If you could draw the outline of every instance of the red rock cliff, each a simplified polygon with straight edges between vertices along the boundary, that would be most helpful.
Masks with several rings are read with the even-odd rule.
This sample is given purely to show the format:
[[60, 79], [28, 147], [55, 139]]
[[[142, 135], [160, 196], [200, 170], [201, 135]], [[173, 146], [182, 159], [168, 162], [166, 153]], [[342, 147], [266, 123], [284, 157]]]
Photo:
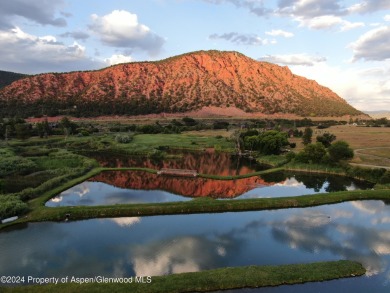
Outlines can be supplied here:
[[97, 71], [41, 74], [16, 81], [0, 91], [0, 105], [9, 112], [15, 109], [24, 109], [29, 114], [54, 108], [63, 113], [77, 112], [78, 115], [127, 114], [131, 115], [167, 112], [183, 112], [200, 109], [207, 106], [226, 107], [236, 107], [248, 112], [275, 113], [291, 113], [300, 115], [339, 116], [347, 114], [357, 115], [361, 113], [349, 105], [335, 93], [314, 81], [292, 74], [289, 68], [254, 60], [236, 52], [202, 51], [182, 55], [155, 62], [138, 62], [117, 65]]

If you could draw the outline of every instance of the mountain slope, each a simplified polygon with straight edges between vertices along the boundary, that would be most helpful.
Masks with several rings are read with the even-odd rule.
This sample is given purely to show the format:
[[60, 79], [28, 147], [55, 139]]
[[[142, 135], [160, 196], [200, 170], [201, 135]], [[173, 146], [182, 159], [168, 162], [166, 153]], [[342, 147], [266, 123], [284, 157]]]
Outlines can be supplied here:
[[5, 71], [0, 70], [0, 89], [6, 86], [11, 84], [13, 82], [22, 78], [26, 77], [28, 75], [17, 73]]
[[321, 86], [316, 82], [293, 74], [288, 68], [265, 62], [256, 61], [236, 52], [200, 51], [178, 56], [155, 62], [138, 62], [117, 65], [97, 71], [41, 74], [17, 81], [0, 91], [0, 114], [34, 115], [40, 113], [51, 115], [64, 113], [82, 116], [90, 116], [119, 114], [134, 115], [167, 112], [183, 112], [200, 109], [207, 106], [226, 107], [234, 106], [247, 112], [276, 113], [290, 113], [304, 116], [308, 115], [325, 116], [357, 115], [361, 114], [328, 88]]

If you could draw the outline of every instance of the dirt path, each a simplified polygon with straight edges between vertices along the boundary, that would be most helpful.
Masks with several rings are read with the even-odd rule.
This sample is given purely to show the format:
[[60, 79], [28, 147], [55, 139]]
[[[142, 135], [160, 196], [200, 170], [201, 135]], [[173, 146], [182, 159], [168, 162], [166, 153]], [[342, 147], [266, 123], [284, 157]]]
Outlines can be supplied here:
[[[370, 157], [374, 159], [378, 159], [382, 160], [382, 162], [390, 164], [390, 159], [386, 157], [382, 156], [375, 155], [369, 154], [362, 152], [365, 150], [385, 149], [390, 149], [390, 147], [372, 147], [368, 148], [362, 148], [354, 150], [355, 155], [363, 155], [367, 157]], [[366, 164], [354, 163], [350, 163], [350, 165], [366, 167], [377, 168], [384, 168], [390, 170], [390, 166], [386, 165], [387, 166], [378, 165]]]
[[349, 163], [349, 165], [364, 167], [375, 168], [383, 168], [389, 170], [390, 170], [390, 167], [388, 166], [373, 165], [365, 164], [353, 163]]

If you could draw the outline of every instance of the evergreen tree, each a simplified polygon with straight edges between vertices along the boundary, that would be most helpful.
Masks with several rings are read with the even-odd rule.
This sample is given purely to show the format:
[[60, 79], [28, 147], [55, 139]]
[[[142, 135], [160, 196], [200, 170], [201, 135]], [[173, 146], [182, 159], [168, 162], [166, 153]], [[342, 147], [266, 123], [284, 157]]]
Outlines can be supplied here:
[[303, 144], [306, 145], [310, 144], [312, 141], [312, 137], [313, 131], [310, 127], [306, 127], [303, 133], [302, 140]]

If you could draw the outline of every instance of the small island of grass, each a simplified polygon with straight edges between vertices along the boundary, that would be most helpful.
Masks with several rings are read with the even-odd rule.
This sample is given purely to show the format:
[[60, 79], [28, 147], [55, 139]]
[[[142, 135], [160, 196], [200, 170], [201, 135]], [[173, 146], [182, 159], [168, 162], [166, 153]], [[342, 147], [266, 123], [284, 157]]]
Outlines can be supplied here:
[[93, 278], [87, 280], [91, 283], [70, 283], [71, 277], [68, 276], [68, 282], [64, 284], [56, 284], [27, 286], [11, 288], [2, 288], [2, 292], [6, 293], [31, 292], [29, 293], [62, 292], [70, 293], [75, 292], [79, 293], [86, 292], [113, 292], [158, 293], [204, 292], [222, 290], [246, 288], [253, 288], [286, 285], [296, 284], [300, 284], [308, 282], [317, 282], [361, 276], [365, 273], [365, 269], [357, 262], [345, 260], [336, 261], [303, 264], [297, 264], [274, 266], [256, 266], [225, 268], [196, 272], [184, 273], [152, 277], [142, 276], [145, 278], [136, 280], [135, 277], [131, 278], [131, 283], [121, 283], [120, 278], [115, 278], [109, 283], [102, 283], [100, 278], [95, 279]]

